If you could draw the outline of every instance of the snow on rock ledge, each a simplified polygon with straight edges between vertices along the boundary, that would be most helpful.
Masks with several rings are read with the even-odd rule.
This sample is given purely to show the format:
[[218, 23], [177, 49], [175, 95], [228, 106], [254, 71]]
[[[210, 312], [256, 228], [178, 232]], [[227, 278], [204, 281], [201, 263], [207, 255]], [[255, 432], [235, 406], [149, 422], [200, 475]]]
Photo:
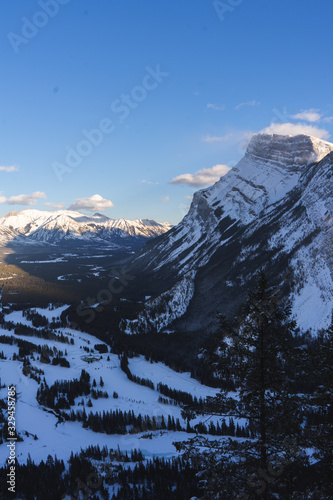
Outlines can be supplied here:
[[195, 272], [192, 271], [187, 274], [169, 290], [165, 292], [155, 299], [149, 300], [145, 303], [145, 310], [141, 312], [136, 320], [122, 320], [119, 326], [124, 333], [131, 334], [156, 332], [160, 332], [174, 320], [181, 317], [185, 313], [190, 302], [194, 294], [194, 282]]
[[309, 165], [311, 163], [320, 161], [324, 157], [333, 150], [333, 144], [314, 137], [305, 135], [289, 136], [283, 136], [275, 134], [258, 134], [253, 137], [248, 146], [245, 156], [253, 161], [258, 162], [265, 161], [266, 164], [271, 165], [280, 166], [284, 168], [296, 168]]
[[244, 157], [224, 176], [212, 186], [197, 191], [194, 195], [189, 212], [177, 226], [162, 241], [156, 241], [156, 246], [150, 248], [149, 252], [139, 253], [136, 258], [138, 263], [142, 259], [146, 268], [160, 269], [167, 265], [175, 266], [180, 273], [189, 270], [188, 261], [194, 269], [207, 262], [221, 240], [219, 225], [224, 218], [225, 226], [235, 224], [246, 225], [256, 221], [263, 213], [267, 213], [291, 191], [298, 185], [301, 177], [311, 164], [318, 162], [333, 150], [333, 144], [316, 138], [304, 135], [290, 136], [271, 134], [257, 134], [251, 139]]

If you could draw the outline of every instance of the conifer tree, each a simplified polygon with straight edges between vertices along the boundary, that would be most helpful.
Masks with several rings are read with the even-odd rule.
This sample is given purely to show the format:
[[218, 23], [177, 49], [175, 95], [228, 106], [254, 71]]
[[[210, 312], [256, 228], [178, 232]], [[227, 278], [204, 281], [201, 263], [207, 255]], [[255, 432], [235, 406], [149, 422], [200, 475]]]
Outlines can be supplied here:
[[332, 481], [333, 455], [333, 319], [330, 326], [326, 331], [320, 332], [315, 342], [315, 348], [309, 351], [307, 371], [311, 374], [311, 381], [315, 388], [310, 394], [308, 399], [310, 416], [308, 413], [306, 430], [309, 443], [316, 451], [314, 455], [317, 460], [316, 469], [317, 473], [312, 479], [312, 486], [323, 499], [330, 498], [333, 486]]
[[[246, 420], [253, 439], [240, 443], [231, 439], [224, 445], [219, 442], [209, 443], [210, 453], [197, 456], [207, 474], [203, 473], [202, 486], [209, 498], [236, 498], [241, 499], [260, 498], [274, 498], [271, 494], [278, 488], [292, 488], [288, 482], [292, 481], [292, 473], [287, 474], [287, 470], [295, 462], [303, 463], [304, 457], [297, 445], [301, 444], [302, 428], [302, 399], [294, 392], [294, 384], [301, 362], [300, 351], [297, 347], [297, 338], [295, 324], [290, 318], [290, 308], [279, 304], [276, 290], [269, 287], [265, 272], [259, 271], [254, 289], [250, 292], [238, 318], [230, 325], [221, 314], [219, 318], [221, 331], [220, 341], [215, 345], [212, 361], [215, 371], [224, 378], [233, 377], [237, 390], [236, 394], [222, 390], [215, 398], [208, 398], [204, 412]], [[194, 457], [197, 444], [193, 442], [187, 447], [190, 457]], [[226, 364], [228, 373], [223, 372]]]

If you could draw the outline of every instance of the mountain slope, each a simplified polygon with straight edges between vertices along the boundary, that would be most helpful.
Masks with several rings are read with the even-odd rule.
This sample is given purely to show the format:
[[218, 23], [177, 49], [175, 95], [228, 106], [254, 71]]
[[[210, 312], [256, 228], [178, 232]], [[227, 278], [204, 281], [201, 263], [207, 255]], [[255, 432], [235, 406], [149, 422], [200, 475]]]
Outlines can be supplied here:
[[[215, 313], [217, 309], [228, 314], [235, 313], [253, 276], [260, 267], [265, 268], [275, 284], [280, 285], [284, 296], [291, 298], [295, 317], [300, 327], [316, 329], [327, 326], [330, 321], [333, 303], [333, 266], [332, 249], [333, 182], [332, 178], [333, 144], [311, 137], [301, 135], [295, 137], [260, 134], [252, 139], [242, 160], [213, 186], [196, 192], [189, 212], [179, 224], [166, 234], [145, 245], [133, 262], [133, 269], [144, 277], [142, 284], [146, 283], [147, 291], [154, 293], [154, 302], [160, 294], [167, 291], [151, 284], [167, 280], [169, 289], [190, 272], [196, 272], [193, 284], [195, 290], [187, 305], [187, 312], [172, 324], [174, 329], [211, 330], [215, 327]], [[162, 311], [165, 324], [165, 310], [169, 309], [162, 298], [156, 311]], [[170, 314], [170, 323], [174, 318]]]

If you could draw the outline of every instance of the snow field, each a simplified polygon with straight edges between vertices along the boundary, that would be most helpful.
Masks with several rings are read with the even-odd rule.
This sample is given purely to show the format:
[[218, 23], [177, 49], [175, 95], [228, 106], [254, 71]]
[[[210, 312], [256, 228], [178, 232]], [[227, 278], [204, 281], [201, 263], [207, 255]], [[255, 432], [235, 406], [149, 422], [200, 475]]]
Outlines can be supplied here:
[[[19, 348], [15, 345], [0, 344], [0, 351], [4, 352], [7, 360], [0, 360], [0, 375], [2, 383], [7, 385], [0, 392], [0, 399], [6, 398], [8, 385], [15, 384], [18, 396], [16, 406], [17, 430], [24, 440], [16, 445], [17, 457], [20, 463], [26, 462], [29, 453], [36, 463], [46, 459], [49, 454], [67, 460], [72, 452], [76, 452], [91, 445], [107, 446], [116, 449], [118, 445], [122, 451], [129, 451], [134, 448], [140, 448], [147, 458], [154, 455], [168, 457], [178, 455], [171, 442], [191, 438], [191, 433], [169, 431], [152, 431], [152, 439], [144, 439], [144, 434], [110, 435], [95, 432], [83, 428], [80, 422], [60, 422], [52, 410], [41, 407], [36, 400], [38, 382], [22, 374], [23, 362], [9, 360]], [[0, 334], [11, 336], [39, 345], [57, 349], [67, 353], [66, 359], [70, 362], [70, 368], [41, 363], [37, 358], [36, 352], [31, 360], [31, 365], [44, 371], [46, 382], [50, 386], [57, 380], [79, 379], [82, 369], [90, 374], [92, 384], [94, 378], [97, 384], [96, 389], [108, 392], [109, 398], [92, 399], [93, 407], [86, 406], [90, 396], [77, 397], [71, 409], [75, 411], [84, 409], [81, 403], [83, 398], [86, 413], [119, 410], [159, 418], [163, 415], [166, 422], [169, 415], [180, 419], [181, 425], [185, 427], [186, 423], [181, 416], [181, 407], [159, 403], [158, 399], [160, 395], [157, 391], [131, 382], [120, 368], [120, 362], [117, 355], [110, 353], [99, 354], [96, 350], [93, 355], [101, 359], [89, 364], [81, 358], [88, 353], [83, 348], [103, 343], [91, 335], [68, 328], [54, 330], [74, 339], [74, 345], [23, 335], [15, 335], [13, 331], [0, 330]], [[152, 380], [156, 386], [159, 381], [172, 388], [188, 392], [199, 398], [216, 394], [217, 390], [202, 385], [185, 373], [178, 373], [161, 363], [149, 363], [142, 356], [129, 359], [129, 366], [133, 374]], [[59, 317], [67, 305], [53, 310], [37, 309], [38, 313], [46, 316], [50, 321], [52, 317]], [[16, 311], [7, 315], [6, 319], [16, 323], [23, 322], [22, 311]], [[9, 452], [4, 443], [0, 448], [0, 463], [4, 465]], [[191, 425], [204, 421], [208, 426], [210, 417], [206, 415], [191, 421]], [[115, 390], [118, 394], [118, 399], [112, 398]], [[100, 376], [104, 382], [104, 386], [100, 387]], [[211, 417], [215, 423], [218, 417]], [[35, 433], [39, 439], [34, 439]], [[25, 322], [31, 326], [31, 322]]]

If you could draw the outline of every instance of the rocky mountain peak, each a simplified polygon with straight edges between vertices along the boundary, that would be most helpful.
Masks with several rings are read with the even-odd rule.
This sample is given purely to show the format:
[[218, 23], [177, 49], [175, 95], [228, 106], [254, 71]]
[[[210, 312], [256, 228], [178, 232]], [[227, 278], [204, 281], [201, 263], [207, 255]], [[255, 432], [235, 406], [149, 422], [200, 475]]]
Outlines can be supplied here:
[[[297, 324], [303, 329], [327, 327], [331, 320], [333, 305], [333, 264], [332, 253], [333, 169], [333, 144], [306, 135], [290, 136], [259, 134], [252, 138], [245, 155], [228, 173], [212, 186], [195, 193], [189, 212], [179, 224], [166, 234], [147, 245], [135, 256], [134, 265], [136, 272], [144, 270], [150, 278], [148, 284], [162, 282], [173, 273], [170, 282], [172, 292], [177, 284], [182, 289], [185, 282], [194, 286], [193, 299], [189, 293], [186, 312], [179, 324], [180, 330], [190, 328], [197, 330], [210, 324], [214, 329], [214, 311], [210, 305], [219, 303], [224, 313], [234, 313], [239, 305], [241, 296], [245, 294], [246, 286], [260, 268], [264, 268], [281, 288], [290, 279], [288, 295]], [[170, 308], [162, 293], [159, 307], [165, 316]], [[194, 278], [188, 279], [191, 273], [196, 273]], [[187, 290], [193, 290], [188, 284]], [[155, 295], [159, 291], [156, 285]]]
[[304, 135], [288, 136], [273, 134], [256, 134], [251, 140], [248, 146], [245, 156], [255, 162], [260, 162], [264, 160], [267, 165], [282, 167], [285, 169], [297, 169], [319, 161], [333, 150], [333, 144], [323, 140], [310, 136]]

